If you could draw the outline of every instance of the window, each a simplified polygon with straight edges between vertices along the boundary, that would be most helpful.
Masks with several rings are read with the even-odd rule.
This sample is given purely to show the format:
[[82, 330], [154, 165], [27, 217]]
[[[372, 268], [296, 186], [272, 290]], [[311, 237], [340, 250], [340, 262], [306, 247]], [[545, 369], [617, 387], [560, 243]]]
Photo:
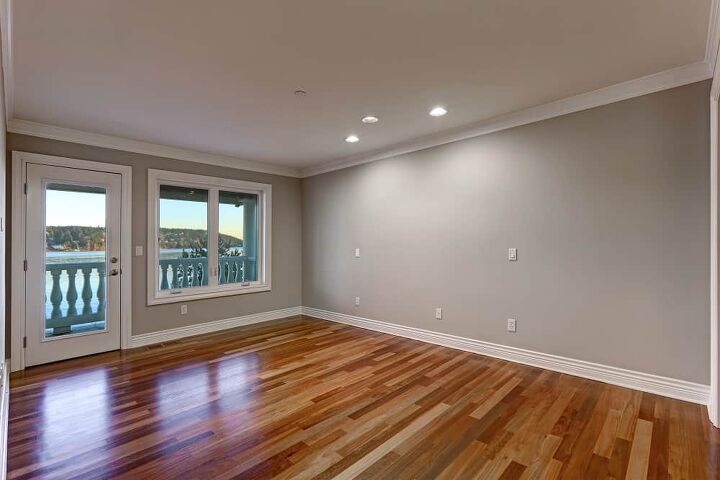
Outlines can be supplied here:
[[148, 275], [148, 305], [270, 290], [270, 225], [271, 185], [156, 170], [148, 170]]

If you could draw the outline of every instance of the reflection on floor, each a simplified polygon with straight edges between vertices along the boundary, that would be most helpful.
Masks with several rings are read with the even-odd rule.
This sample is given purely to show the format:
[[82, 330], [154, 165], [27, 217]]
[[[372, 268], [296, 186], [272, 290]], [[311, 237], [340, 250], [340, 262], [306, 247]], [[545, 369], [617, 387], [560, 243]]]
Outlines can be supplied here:
[[720, 432], [709, 425], [704, 407], [601, 383], [392, 336], [300, 316], [135, 350], [98, 355], [34, 368], [12, 378], [10, 416], [9, 479], [49, 478], [68, 479], [120, 478], [133, 479], [312, 478], [482, 478], [565, 478], [570, 479], [643, 478], [702, 479], [719, 477]]

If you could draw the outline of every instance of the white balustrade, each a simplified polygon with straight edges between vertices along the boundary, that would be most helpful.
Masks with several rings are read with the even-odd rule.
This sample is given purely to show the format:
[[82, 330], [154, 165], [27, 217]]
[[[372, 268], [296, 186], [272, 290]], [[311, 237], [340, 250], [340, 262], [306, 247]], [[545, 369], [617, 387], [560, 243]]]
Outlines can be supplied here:
[[53, 334], [68, 333], [73, 325], [102, 321], [105, 319], [105, 274], [106, 266], [104, 262], [92, 262], [90, 263], [72, 263], [50, 264], [46, 265], [47, 278], [50, 283], [50, 296], [45, 299], [46, 309], [46, 328], [53, 328]]
[[[196, 258], [162, 259], [159, 262], [160, 290], [178, 289], [208, 285], [208, 262], [206, 256]], [[218, 273], [218, 284], [241, 283], [256, 280], [256, 258], [244, 256], [219, 257]]]

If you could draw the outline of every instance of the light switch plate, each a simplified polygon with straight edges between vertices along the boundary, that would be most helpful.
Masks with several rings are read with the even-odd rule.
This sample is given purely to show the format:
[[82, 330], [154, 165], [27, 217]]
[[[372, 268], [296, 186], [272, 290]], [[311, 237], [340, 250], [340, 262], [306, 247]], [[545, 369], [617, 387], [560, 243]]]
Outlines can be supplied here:
[[517, 261], [517, 248], [509, 248], [508, 253], [508, 260], [511, 261]]
[[360, 257], [360, 248], [355, 248], [355, 257], [358, 258]]

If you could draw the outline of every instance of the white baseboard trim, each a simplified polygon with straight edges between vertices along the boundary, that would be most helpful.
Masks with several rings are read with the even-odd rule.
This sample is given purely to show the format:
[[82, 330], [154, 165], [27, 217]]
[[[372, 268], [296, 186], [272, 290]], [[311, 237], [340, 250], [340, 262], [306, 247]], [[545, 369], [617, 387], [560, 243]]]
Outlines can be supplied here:
[[289, 308], [225, 319], [188, 326], [131, 336], [130, 343], [130, 348], [140, 347], [179, 339], [196, 335], [205, 334], [252, 324], [289, 317], [298, 316], [302, 314], [302, 307], [298, 306]]
[[549, 354], [496, 344], [484, 341], [374, 320], [310, 307], [302, 307], [303, 314], [309, 316], [417, 340], [510, 361], [590, 379], [624, 387], [704, 405], [708, 405], [710, 396], [710, 386], [706, 385], [635, 371]]
[[0, 396], [0, 480], [5, 480], [7, 476], [7, 457], [9, 413], [9, 390], [10, 378], [9, 362], [5, 359], [0, 367], [0, 374], [2, 377]]

